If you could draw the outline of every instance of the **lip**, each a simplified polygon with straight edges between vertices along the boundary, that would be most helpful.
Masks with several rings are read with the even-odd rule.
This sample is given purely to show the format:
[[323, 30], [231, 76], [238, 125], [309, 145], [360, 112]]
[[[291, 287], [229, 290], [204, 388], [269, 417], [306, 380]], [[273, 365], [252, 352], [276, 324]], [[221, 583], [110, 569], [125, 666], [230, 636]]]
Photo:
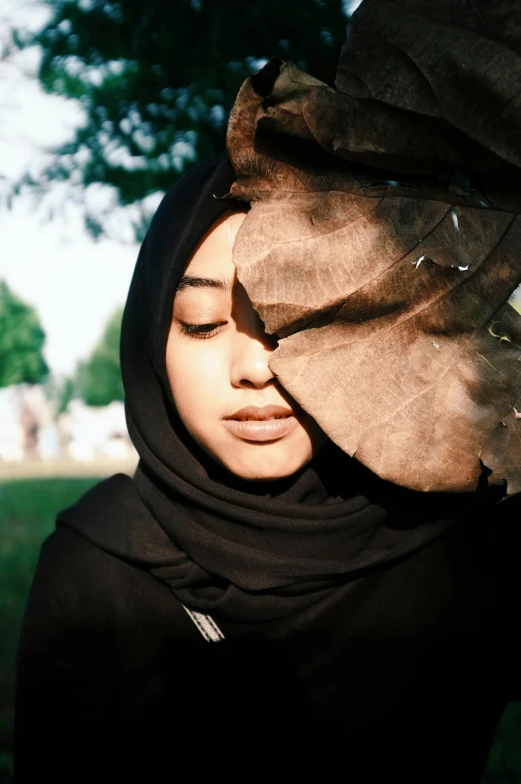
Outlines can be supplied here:
[[276, 417], [278, 418], [295, 416], [295, 412], [289, 408], [278, 405], [270, 404], [262, 407], [252, 406], [243, 407], [228, 417], [225, 418], [225, 421], [236, 420], [248, 420], [261, 421], [269, 419], [271, 417]]
[[293, 415], [267, 421], [263, 420], [247, 420], [241, 421], [234, 419], [224, 419], [223, 421], [226, 428], [234, 435], [245, 440], [260, 442], [270, 441], [282, 438], [292, 432], [298, 426], [298, 419]]

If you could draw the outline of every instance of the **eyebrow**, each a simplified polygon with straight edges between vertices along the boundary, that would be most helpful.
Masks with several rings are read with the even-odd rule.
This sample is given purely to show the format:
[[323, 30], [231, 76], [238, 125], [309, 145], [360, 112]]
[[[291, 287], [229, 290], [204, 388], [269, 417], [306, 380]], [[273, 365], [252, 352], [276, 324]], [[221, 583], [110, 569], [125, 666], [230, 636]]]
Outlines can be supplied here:
[[177, 292], [194, 287], [199, 288], [205, 287], [212, 288], [228, 293], [232, 291], [233, 281], [229, 279], [213, 278], [201, 277], [189, 275], [184, 275], [180, 280], [176, 290]]

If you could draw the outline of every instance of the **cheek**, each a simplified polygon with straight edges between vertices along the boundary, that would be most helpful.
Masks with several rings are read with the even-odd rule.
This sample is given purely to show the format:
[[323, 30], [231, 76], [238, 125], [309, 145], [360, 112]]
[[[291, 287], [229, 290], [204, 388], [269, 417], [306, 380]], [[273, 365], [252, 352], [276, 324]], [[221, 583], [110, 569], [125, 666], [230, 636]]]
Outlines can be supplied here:
[[168, 376], [173, 397], [180, 415], [187, 414], [204, 416], [204, 410], [219, 409], [220, 393], [223, 393], [226, 376], [224, 362], [216, 353], [203, 346], [192, 346], [184, 341], [174, 340], [168, 344], [166, 362]]

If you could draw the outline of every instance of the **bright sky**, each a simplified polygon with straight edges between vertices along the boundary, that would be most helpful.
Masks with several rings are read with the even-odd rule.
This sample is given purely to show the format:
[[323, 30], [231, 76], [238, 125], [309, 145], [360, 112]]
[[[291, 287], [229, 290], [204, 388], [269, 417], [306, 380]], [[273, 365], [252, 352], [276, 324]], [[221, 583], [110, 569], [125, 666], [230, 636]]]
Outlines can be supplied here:
[[[34, 196], [26, 194], [15, 199], [12, 209], [8, 209], [4, 199], [0, 199], [0, 276], [23, 299], [37, 308], [46, 335], [45, 356], [52, 370], [57, 373], [71, 373], [77, 360], [88, 355], [100, 336], [105, 323], [117, 306], [124, 303], [139, 247], [133, 240], [128, 219], [123, 215], [116, 215], [111, 239], [93, 240], [84, 229], [79, 205], [71, 203], [62, 185], [57, 183], [39, 206]], [[11, 183], [27, 170], [36, 175], [47, 159], [46, 149], [67, 140], [84, 118], [79, 104], [43, 92], [35, 76], [39, 61], [39, 52], [27, 50], [0, 58], [0, 194], [4, 194]], [[38, 0], [0, 0], [0, 53], [5, 46], [9, 28], [17, 24], [37, 29], [45, 22], [48, 9]], [[94, 188], [90, 194], [90, 202], [107, 205], [107, 192]]]

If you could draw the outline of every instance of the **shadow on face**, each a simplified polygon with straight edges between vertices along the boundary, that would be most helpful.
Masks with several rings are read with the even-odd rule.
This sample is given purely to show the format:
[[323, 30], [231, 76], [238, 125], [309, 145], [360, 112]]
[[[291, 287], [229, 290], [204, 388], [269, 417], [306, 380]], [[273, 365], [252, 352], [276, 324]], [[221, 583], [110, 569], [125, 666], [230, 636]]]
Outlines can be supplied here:
[[[265, 332], [264, 325], [238, 278], [232, 255], [234, 241], [247, 214], [248, 206], [243, 209], [224, 213], [202, 238], [191, 256], [175, 294], [172, 321], [166, 348], [166, 368], [172, 395], [180, 418], [193, 439], [218, 464], [242, 479], [257, 482], [264, 482], [291, 476], [309, 462], [329, 439], [316, 423], [280, 385], [267, 364], [278, 343], [275, 337]], [[263, 408], [269, 405], [280, 406], [292, 415], [271, 423], [250, 422], [230, 424], [230, 418], [242, 408], [251, 406]]]

